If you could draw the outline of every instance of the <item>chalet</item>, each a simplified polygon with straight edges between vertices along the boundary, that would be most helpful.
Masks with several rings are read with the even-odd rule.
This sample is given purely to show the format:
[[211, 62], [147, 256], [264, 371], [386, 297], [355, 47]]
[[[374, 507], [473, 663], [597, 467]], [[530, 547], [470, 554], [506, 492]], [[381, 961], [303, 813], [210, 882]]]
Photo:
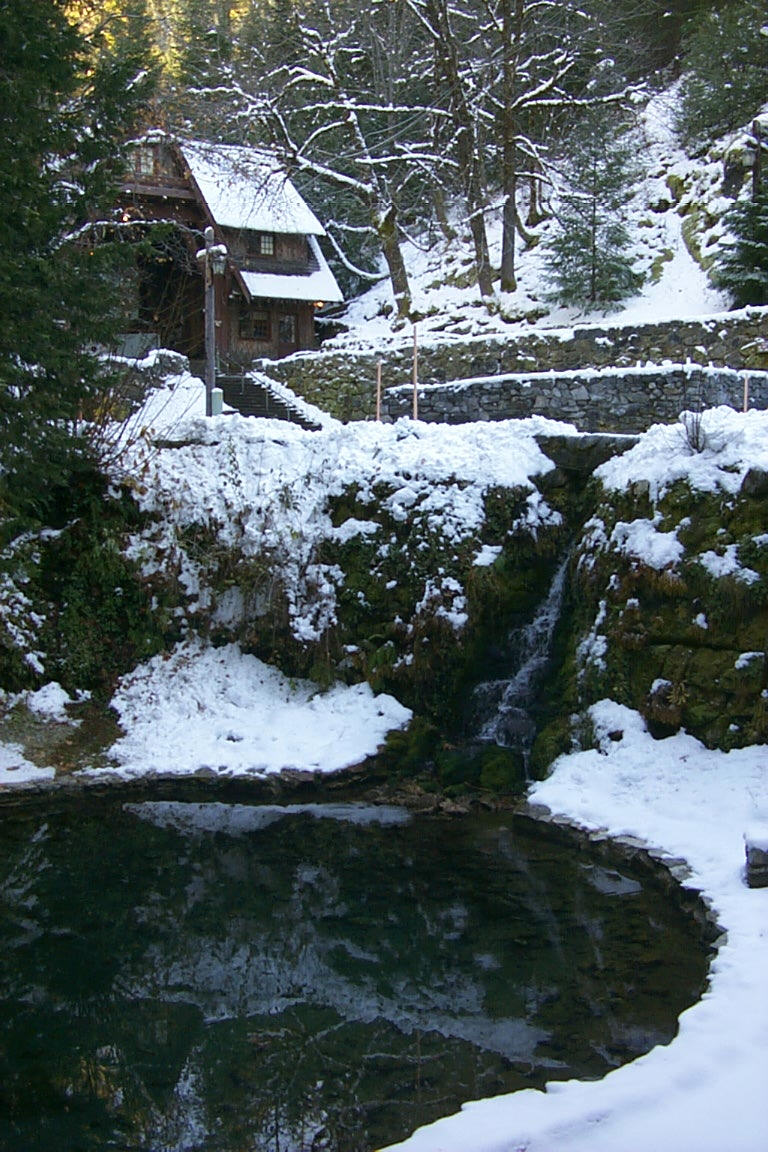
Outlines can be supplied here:
[[226, 245], [227, 259], [224, 273], [215, 277], [216, 352], [219, 363], [233, 368], [259, 357], [277, 358], [316, 346], [314, 313], [325, 304], [342, 301], [342, 295], [317, 241], [326, 230], [270, 155], [263, 150], [179, 140], [158, 132], [149, 134], [132, 148], [132, 165], [122, 186], [120, 205], [124, 224], [135, 223], [139, 235], [147, 222], [168, 224], [167, 228], [151, 230], [138, 260], [132, 288], [133, 319], [122, 350], [135, 356], [154, 346], [170, 347], [196, 360], [204, 356], [204, 278], [195, 254], [202, 248], [205, 228], [213, 227], [216, 244]]

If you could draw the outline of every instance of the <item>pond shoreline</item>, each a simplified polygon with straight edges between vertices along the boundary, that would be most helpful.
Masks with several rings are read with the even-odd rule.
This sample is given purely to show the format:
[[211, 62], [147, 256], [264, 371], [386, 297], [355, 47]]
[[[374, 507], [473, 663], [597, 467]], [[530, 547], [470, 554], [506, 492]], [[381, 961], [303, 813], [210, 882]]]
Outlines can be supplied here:
[[54, 777], [0, 787], [0, 813], [10, 807], [31, 805], [56, 798], [105, 798], [122, 794], [127, 798], [177, 799], [204, 786], [212, 801], [249, 803], [255, 805], [282, 802], [362, 801], [375, 805], [396, 805], [423, 819], [459, 820], [479, 811], [508, 812], [515, 825], [611, 865], [623, 864], [663, 891], [670, 900], [695, 922], [703, 943], [713, 956], [728, 936], [708, 898], [700, 889], [687, 883], [692, 873], [688, 862], [636, 837], [612, 835], [605, 829], [593, 830], [521, 795], [447, 797], [440, 792], [423, 790], [417, 781], [393, 782], [377, 756], [369, 757], [359, 764], [330, 773], [288, 769], [263, 775], [223, 774], [207, 768], [184, 774], [157, 771], [128, 779], [117, 771], [59, 773]]

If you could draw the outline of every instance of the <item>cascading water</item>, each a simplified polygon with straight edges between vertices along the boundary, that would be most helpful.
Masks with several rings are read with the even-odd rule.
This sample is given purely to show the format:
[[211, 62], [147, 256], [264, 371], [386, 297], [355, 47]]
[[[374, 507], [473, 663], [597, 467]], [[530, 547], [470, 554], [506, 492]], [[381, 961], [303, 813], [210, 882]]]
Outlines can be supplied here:
[[547, 594], [529, 623], [511, 632], [506, 645], [514, 671], [510, 676], [477, 684], [473, 693], [475, 739], [484, 743], [491, 743], [520, 752], [527, 772], [528, 757], [535, 734], [535, 724], [531, 713], [538, 689], [549, 658], [554, 632], [560, 613], [563, 598], [568, 560], [567, 555], [558, 567]]

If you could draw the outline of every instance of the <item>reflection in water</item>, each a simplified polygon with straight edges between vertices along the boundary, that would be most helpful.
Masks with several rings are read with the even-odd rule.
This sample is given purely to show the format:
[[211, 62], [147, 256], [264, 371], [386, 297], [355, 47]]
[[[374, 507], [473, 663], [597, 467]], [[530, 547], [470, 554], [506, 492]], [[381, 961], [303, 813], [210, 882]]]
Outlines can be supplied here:
[[347, 805], [253, 806], [239, 804], [105, 801], [4, 816], [5, 832], [0, 858], [0, 1115], [6, 1118], [2, 1147], [17, 1152], [88, 1149], [302, 1152], [361, 1152], [393, 1141], [467, 1100], [574, 1075], [595, 1076], [674, 1035], [676, 1016], [700, 992], [707, 964], [688, 923], [632, 877], [514, 833], [496, 817], [453, 822], [411, 820], [399, 809]]

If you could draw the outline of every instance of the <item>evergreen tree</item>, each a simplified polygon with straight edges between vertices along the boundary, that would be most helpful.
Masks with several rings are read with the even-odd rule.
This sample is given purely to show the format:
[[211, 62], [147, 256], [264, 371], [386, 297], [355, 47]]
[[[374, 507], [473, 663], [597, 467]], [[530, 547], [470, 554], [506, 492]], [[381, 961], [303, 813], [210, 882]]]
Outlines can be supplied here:
[[107, 341], [115, 321], [114, 246], [107, 243], [108, 229], [93, 222], [112, 205], [121, 169], [119, 141], [125, 130], [126, 108], [137, 109], [146, 93], [148, 77], [135, 45], [135, 25], [112, 11], [90, 26], [89, 40], [73, 20], [92, 17], [97, 6], [83, 3], [77, 12], [62, 0], [38, 0], [28, 4], [0, 0], [0, 117], [4, 129], [0, 138], [0, 397], [0, 514], [7, 522], [26, 517], [62, 518], [88, 458], [87, 444], [78, 433], [78, 416], [100, 385], [98, 359], [88, 346]]
[[590, 109], [570, 136], [571, 156], [567, 163], [567, 183], [559, 198], [556, 234], [548, 245], [547, 261], [550, 278], [554, 284], [553, 298], [564, 304], [608, 305], [623, 298], [639, 288], [643, 278], [634, 269], [628, 250], [630, 237], [621, 217], [632, 176], [630, 147], [619, 135], [614, 137], [604, 109]]
[[715, 7], [697, 17], [688, 27], [683, 44], [683, 65], [685, 72], [679, 126], [684, 139], [693, 146], [705, 144], [712, 136], [734, 128], [753, 116], [768, 96], [768, 11], [765, 0], [734, 0], [729, 4]]
[[725, 221], [734, 239], [732, 243], [726, 246], [716, 269], [716, 282], [731, 293], [735, 304], [739, 306], [768, 304], [768, 187], [763, 183], [754, 198], [740, 202], [727, 214]]

